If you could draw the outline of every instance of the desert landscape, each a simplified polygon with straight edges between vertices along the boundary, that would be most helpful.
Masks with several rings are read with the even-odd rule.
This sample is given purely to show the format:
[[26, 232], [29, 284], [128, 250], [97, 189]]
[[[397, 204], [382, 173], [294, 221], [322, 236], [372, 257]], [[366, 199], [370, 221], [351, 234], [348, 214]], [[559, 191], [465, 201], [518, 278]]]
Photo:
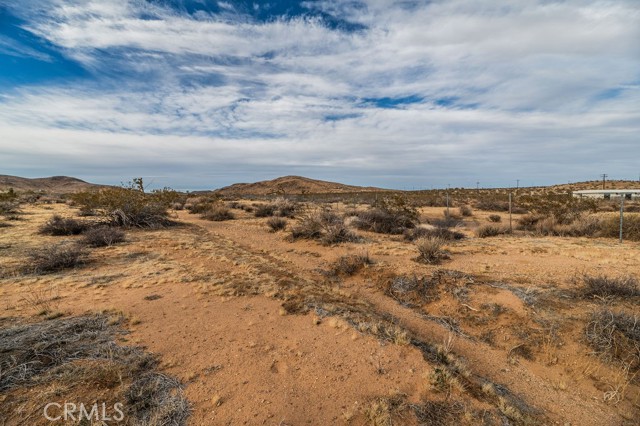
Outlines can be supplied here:
[[[47, 403], [58, 424], [199, 425], [479, 425], [636, 425], [640, 416], [640, 276], [640, 204], [634, 200], [625, 204], [624, 242], [618, 242], [619, 201], [576, 199], [570, 191], [599, 188], [600, 182], [527, 188], [396, 191], [355, 187], [294, 176], [194, 193], [146, 189], [141, 178], [123, 186], [99, 186], [69, 178], [18, 179], [6, 175], [0, 181], [0, 417], [2, 425], [44, 425], [53, 423], [42, 415]], [[101, 423], [95, 415], [64, 418], [60, 408], [69, 401], [89, 407], [104, 403], [113, 420]], [[637, 182], [610, 182], [611, 188], [637, 188]]]

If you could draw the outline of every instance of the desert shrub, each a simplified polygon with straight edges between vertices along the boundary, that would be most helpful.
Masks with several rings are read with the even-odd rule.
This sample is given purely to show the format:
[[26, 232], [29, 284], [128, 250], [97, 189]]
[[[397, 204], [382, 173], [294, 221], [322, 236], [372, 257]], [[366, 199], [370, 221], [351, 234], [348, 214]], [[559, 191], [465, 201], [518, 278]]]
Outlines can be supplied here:
[[108, 218], [115, 226], [150, 228], [166, 227], [174, 223], [169, 218], [168, 209], [178, 196], [177, 192], [167, 189], [145, 193], [141, 177], [128, 186], [115, 188], [104, 188], [99, 190], [77, 193], [72, 196], [73, 203], [82, 210], [95, 212], [100, 215]]
[[586, 340], [596, 354], [606, 361], [611, 361], [615, 360], [620, 361], [634, 370], [640, 369], [640, 317], [623, 312], [614, 312], [610, 310], [604, 309], [591, 313], [590, 320], [585, 329]]
[[491, 224], [486, 224], [481, 226], [476, 229], [476, 236], [480, 238], [494, 237], [495, 236], [502, 235], [510, 233], [509, 228], [502, 226]]
[[260, 205], [256, 205], [254, 208], [254, 213], [255, 217], [260, 218], [273, 216], [275, 212], [276, 207], [272, 204], [264, 204]]
[[361, 254], [359, 255], [346, 255], [339, 258], [332, 264], [330, 269], [329, 274], [333, 276], [351, 276], [355, 274], [366, 266], [374, 263], [368, 254]]
[[582, 294], [587, 297], [591, 297], [595, 296], [603, 298], [612, 297], [636, 297], [640, 296], [640, 285], [637, 279], [631, 276], [609, 277], [602, 275], [596, 276], [584, 276], [583, 279], [584, 286], [582, 290]]
[[283, 218], [277, 217], [272, 217], [267, 220], [266, 224], [270, 228], [271, 232], [275, 232], [280, 231], [285, 229], [287, 225], [287, 220]]
[[91, 228], [84, 232], [83, 243], [91, 247], [104, 247], [113, 245], [125, 241], [125, 233], [120, 229], [107, 226], [99, 226]]
[[475, 206], [477, 210], [492, 211], [500, 211], [505, 212], [509, 211], [509, 205], [508, 201], [497, 200], [493, 199], [484, 199], [478, 201]]
[[83, 248], [78, 245], [66, 242], [45, 246], [39, 249], [31, 251], [28, 256], [28, 263], [25, 267], [25, 271], [38, 274], [50, 273], [65, 269], [73, 268], [86, 262], [86, 253]]
[[490, 222], [497, 223], [501, 222], [501, 216], [496, 214], [493, 214], [488, 216], [488, 219]]
[[433, 219], [429, 221], [430, 224], [439, 228], [447, 228], [456, 227], [463, 224], [461, 216], [446, 210], [443, 213], [443, 219]]
[[436, 264], [445, 259], [450, 258], [443, 248], [444, 241], [436, 237], [428, 237], [426, 238], [421, 238], [415, 241], [416, 248], [418, 249], [419, 255], [416, 260], [423, 263], [432, 264]]
[[345, 242], [356, 242], [361, 239], [348, 229], [344, 224], [343, 219], [334, 213], [329, 211], [323, 211], [304, 215], [298, 225], [291, 229], [291, 236], [293, 240], [300, 239], [311, 239], [319, 241], [324, 244], [328, 245]]
[[294, 202], [279, 196], [273, 203], [258, 205], [255, 206], [254, 215], [257, 217], [268, 217], [272, 216], [285, 217], [294, 217], [295, 213], [298, 209], [298, 205]]
[[459, 232], [453, 231], [449, 229], [440, 227], [432, 228], [432, 229], [421, 227], [417, 227], [412, 229], [406, 230], [404, 233], [404, 238], [409, 241], [413, 241], [422, 238], [435, 237], [447, 241], [460, 240], [465, 238], [464, 234]]
[[15, 215], [19, 213], [20, 211], [18, 202], [11, 200], [7, 201], [0, 201], [0, 214], [3, 215]]
[[226, 207], [218, 204], [212, 206], [201, 215], [202, 219], [213, 221], [222, 221], [231, 220], [235, 218], [234, 214]]
[[459, 214], [464, 217], [469, 217], [473, 215], [473, 211], [472, 210], [469, 206], [465, 205], [463, 205], [459, 207]]
[[78, 235], [88, 229], [88, 223], [71, 218], [64, 218], [58, 215], [55, 215], [47, 221], [44, 225], [40, 227], [39, 234], [58, 236]]
[[363, 212], [356, 212], [357, 219], [354, 224], [357, 228], [378, 233], [389, 234], [402, 234], [406, 228], [414, 228], [418, 220], [418, 212], [416, 208], [408, 203], [407, 199], [399, 195], [395, 195], [391, 197], [385, 197], [374, 203], [373, 207]]
[[[628, 240], [640, 241], [640, 214], [631, 213], [631, 214], [624, 214], [623, 237]], [[602, 219], [600, 226], [601, 228], [600, 235], [604, 237], [610, 237], [617, 238], [619, 235], [619, 216], [615, 215], [616, 216], [608, 216]]]
[[419, 306], [423, 304], [434, 300], [438, 297], [436, 285], [432, 280], [427, 277], [419, 277], [415, 275], [410, 276], [406, 275], [399, 275], [383, 283], [383, 290], [385, 294], [393, 298], [404, 305], [412, 307]]
[[520, 217], [517, 223], [517, 229], [528, 231], [536, 231], [536, 226], [540, 220], [544, 219], [544, 216], [537, 214], [527, 214]]

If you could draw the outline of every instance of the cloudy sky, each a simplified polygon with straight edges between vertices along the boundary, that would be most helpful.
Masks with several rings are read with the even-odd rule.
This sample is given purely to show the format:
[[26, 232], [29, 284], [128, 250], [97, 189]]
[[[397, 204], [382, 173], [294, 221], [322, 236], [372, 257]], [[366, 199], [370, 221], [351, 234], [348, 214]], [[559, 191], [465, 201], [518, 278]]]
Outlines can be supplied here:
[[404, 189], [455, 186], [497, 186], [546, 184], [595, 179], [603, 172], [614, 178], [640, 178], [640, 0], [547, 0], [379, 0], [237, 1], [185, 0], [0, 0], [0, 173], [27, 176], [71, 175], [95, 182], [118, 183], [141, 175], [154, 185], [186, 189], [211, 188], [293, 174], [352, 183]]

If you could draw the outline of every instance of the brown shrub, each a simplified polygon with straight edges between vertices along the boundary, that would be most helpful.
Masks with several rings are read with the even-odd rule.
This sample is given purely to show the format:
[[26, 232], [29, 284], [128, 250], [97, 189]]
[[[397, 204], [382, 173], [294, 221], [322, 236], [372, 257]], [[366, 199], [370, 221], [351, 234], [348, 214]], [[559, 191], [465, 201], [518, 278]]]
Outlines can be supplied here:
[[324, 244], [328, 245], [345, 242], [355, 242], [360, 241], [360, 238], [346, 227], [342, 218], [330, 211], [323, 211], [304, 215], [298, 225], [291, 229], [291, 236], [293, 240], [300, 239], [311, 239], [319, 241]]
[[415, 241], [416, 248], [418, 249], [419, 255], [416, 260], [423, 263], [432, 264], [436, 264], [445, 259], [450, 258], [443, 248], [444, 241], [442, 239], [435, 237], [428, 237], [426, 238], [421, 238]]
[[587, 341], [596, 354], [606, 361], [618, 360], [627, 365], [633, 370], [638, 370], [640, 367], [640, 317], [623, 312], [614, 312], [610, 310], [604, 309], [592, 313], [590, 317], [590, 321], [585, 329], [585, 333]]
[[404, 235], [405, 239], [409, 241], [413, 241], [420, 238], [424, 238], [433, 237], [448, 241], [459, 240], [464, 239], [465, 235], [462, 233], [450, 230], [446, 228], [437, 227], [432, 229], [420, 227], [416, 227], [416, 228], [404, 231]]
[[493, 214], [488, 216], [488, 220], [491, 222], [497, 223], [501, 222], [501, 216], [496, 214]]
[[373, 264], [372, 260], [367, 253], [363, 255], [348, 255], [342, 256], [333, 263], [329, 272], [332, 276], [352, 276], [358, 272], [366, 266]]
[[88, 223], [71, 218], [64, 218], [58, 215], [55, 215], [44, 224], [40, 227], [39, 232], [40, 234], [56, 236], [62, 236], [77, 235], [88, 229]]
[[201, 218], [206, 220], [215, 221], [222, 221], [231, 220], [235, 218], [234, 214], [227, 207], [217, 204], [219, 205], [214, 205], [209, 207], [209, 209], [202, 213]]
[[509, 228], [504, 226], [497, 225], [491, 224], [486, 224], [477, 228], [475, 232], [477, 237], [482, 238], [493, 237], [495, 236], [509, 234], [510, 232]]
[[472, 208], [466, 205], [463, 205], [459, 207], [459, 214], [464, 217], [471, 217], [473, 214]]
[[286, 219], [278, 217], [272, 217], [268, 219], [266, 223], [269, 227], [271, 231], [271, 232], [275, 232], [280, 231], [285, 229], [288, 223]]
[[54, 272], [65, 269], [69, 269], [84, 264], [86, 260], [86, 253], [83, 248], [75, 244], [65, 242], [56, 244], [45, 246], [40, 249], [31, 251], [28, 256], [29, 263], [25, 266], [25, 271], [38, 274], [42, 274]]
[[640, 285], [637, 279], [631, 276], [609, 277], [602, 275], [596, 276], [584, 276], [583, 279], [584, 286], [581, 293], [586, 297], [593, 297], [595, 296], [603, 298], [612, 297], [640, 297]]
[[90, 229], [84, 232], [84, 236], [83, 243], [92, 247], [104, 247], [113, 245], [125, 241], [125, 233], [120, 229], [107, 226], [98, 226]]

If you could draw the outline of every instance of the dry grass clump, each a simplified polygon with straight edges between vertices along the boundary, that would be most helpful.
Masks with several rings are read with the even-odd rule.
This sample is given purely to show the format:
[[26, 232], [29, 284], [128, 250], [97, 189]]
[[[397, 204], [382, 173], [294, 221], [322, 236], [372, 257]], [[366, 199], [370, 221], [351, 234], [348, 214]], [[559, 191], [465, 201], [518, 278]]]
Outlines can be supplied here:
[[206, 220], [215, 221], [222, 221], [231, 220], [235, 218], [234, 214], [230, 210], [230, 209], [225, 206], [218, 204], [211, 206], [205, 211], [201, 214], [201, 218]]
[[323, 244], [328, 245], [346, 242], [357, 242], [361, 239], [346, 227], [342, 218], [330, 211], [321, 211], [308, 214], [302, 217], [301, 222], [291, 230], [291, 236], [293, 240], [302, 239], [310, 239], [319, 241]]
[[438, 296], [437, 292], [436, 285], [432, 280], [426, 277], [419, 277], [415, 275], [410, 276], [406, 275], [400, 275], [382, 282], [382, 289], [385, 294], [393, 298], [402, 304], [411, 307], [420, 306], [425, 303], [435, 300]]
[[536, 231], [536, 225], [546, 217], [538, 214], [526, 214], [519, 218], [517, 224], [517, 229], [527, 231]]
[[480, 238], [494, 237], [495, 236], [509, 234], [510, 232], [509, 228], [504, 226], [497, 225], [491, 224], [486, 224], [481, 226], [476, 229], [476, 236]]
[[342, 256], [335, 261], [332, 265], [329, 272], [333, 276], [351, 276], [355, 274], [365, 267], [374, 263], [368, 254], [361, 254], [357, 255], [348, 255]]
[[[78, 385], [88, 386], [80, 398], [90, 400], [108, 394], [110, 400], [124, 403], [124, 424], [132, 426], [141, 424], [157, 426], [162, 425], [184, 425], [190, 410], [177, 381], [154, 371], [157, 364], [157, 358], [137, 347], [121, 346], [115, 343], [115, 337], [123, 332], [118, 328], [123, 321], [122, 316], [95, 314], [46, 321], [0, 328], [0, 392], [16, 391], [25, 392], [30, 388], [40, 389], [44, 387], [56, 389], [56, 397], [76, 401], [78, 397], [74, 388]], [[28, 404], [38, 408], [49, 402], [46, 392], [29, 392]], [[0, 416], [10, 422], [20, 415], [10, 404], [0, 405]]]
[[19, 203], [15, 201], [0, 201], [0, 215], [15, 215], [20, 213]]
[[583, 276], [584, 286], [582, 290], [583, 297], [597, 297], [601, 298], [618, 297], [640, 297], [640, 284], [637, 279], [631, 276], [609, 277], [602, 275], [596, 276]]
[[266, 222], [267, 226], [269, 227], [271, 232], [277, 232], [285, 229], [288, 223], [286, 219], [279, 217], [270, 217]]
[[501, 216], [496, 214], [492, 214], [488, 216], [488, 219], [490, 222], [497, 223], [501, 222]]
[[39, 232], [40, 234], [56, 236], [63, 236], [76, 235], [80, 234], [88, 229], [88, 225], [86, 222], [71, 218], [64, 218], [58, 215], [53, 215], [45, 224], [40, 227]]
[[80, 246], [76, 244], [67, 242], [57, 243], [59, 244], [46, 245], [39, 249], [31, 251], [28, 256], [28, 262], [25, 267], [25, 271], [30, 273], [41, 274], [49, 273], [72, 268], [82, 265], [86, 262], [86, 251]]
[[398, 393], [387, 397], [381, 397], [375, 398], [364, 405], [363, 412], [370, 426], [392, 426], [396, 424], [404, 424], [403, 420], [407, 413], [406, 412], [409, 407], [406, 399], [406, 395]]
[[472, 208], [466, 205], [463, 205], [458, 208], [460, 216], [465, 217], [471, 217], [473, 214]]
[[442, 248], [445, 241], [437, 237], [423, 237], [415, 241], [416, 248], [418, 249], [419, 255], [416, 260], [419, 262], [430, 264], [436, 264], [445, 259], [449, 258], [448, 253]]
[[617, 360], [628, 366], [634, 371], [640, 369], [640, 317], [636, 314], [629, 314], [625, 312], [614, 312], [607, 309], [603, 309], [592, 313], [588, 324], [585, 329], [585, 333], [587, 341], [596, 354], [606, 361]]
[[451, 241], [464, 239], [466, 237], [463, 233], [440, 227], [432, 228], [432, 229], [421, 227], [417, 227], [412, 229], [406, 230], [404, 233], [404, 238], [409, 241], [414, 241], [421, 238], [429, 238], [431, 237], [438, 238], [445, 241]]
[[125, 232], [120, 229], [108, 226], [98, 226], [90, 229], [84, 232], [83, 243], [91, 247], [107, 247], [125, 241]]
[[[466, 411], [465, 407], [461, 402], [453, 401], [428, 401], [422, 404], [413, 406], [413, 410], [420, 425], [439, 426], [458, 426], [462, 424], [473, 424], [473, 422], [464, 422], [464, 418]], [[477, 421], [480, 419], [473, 419]]]

